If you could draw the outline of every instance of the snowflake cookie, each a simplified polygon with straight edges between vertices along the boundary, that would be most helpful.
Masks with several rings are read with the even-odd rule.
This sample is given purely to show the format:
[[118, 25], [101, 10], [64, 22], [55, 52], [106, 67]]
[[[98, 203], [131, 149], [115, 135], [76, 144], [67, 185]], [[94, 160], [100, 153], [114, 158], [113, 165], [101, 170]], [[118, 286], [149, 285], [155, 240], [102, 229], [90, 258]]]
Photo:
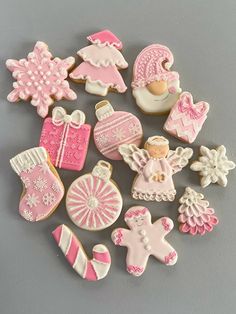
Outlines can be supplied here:
[[198, 161], [193, 162], [190, 168], [194, 171], [198, 171], [201, 177], [201, 181], [200, 183], [203, 188], [207, 187], [211, 183], [217, 183], [224, 187], [227, 185], [227, 176], [230, 170], [235, 169], [235, 163], [227, 159], [225, 146], [222, 145], [214, 149], [211, 150], [204, 146], [201, 146], [200, 149], [201, 156], [200, 156]]
[[68, 70], [74, 65], [75, 60], [72, 56], [65, 59], [56, 58], [52, 59], [52, 54], [48, 51], [48, 47], [45, 43], [38, 41], [35, 46], [33, 51], [28, 54], [27, 59], [22, 59], [18, 60], [8, 59], [6, 63], [7, 68], [12, 72], [12, 76], [17, 80], [13, 84], [14, 90], [8, 95], [7, 99], [11, 102], [15, 102], [21, 100], [27, 101], [30, 100], [32, 105], [36, 107], [39, 115], [44, 118], [48, 113], [49, 106], [53, 104], [55, 100], [67, 99], [68, 100], [75, 100], [77, 97], [75, 93], [70, 89], [69, 84], [66, 80], [68, 74]]

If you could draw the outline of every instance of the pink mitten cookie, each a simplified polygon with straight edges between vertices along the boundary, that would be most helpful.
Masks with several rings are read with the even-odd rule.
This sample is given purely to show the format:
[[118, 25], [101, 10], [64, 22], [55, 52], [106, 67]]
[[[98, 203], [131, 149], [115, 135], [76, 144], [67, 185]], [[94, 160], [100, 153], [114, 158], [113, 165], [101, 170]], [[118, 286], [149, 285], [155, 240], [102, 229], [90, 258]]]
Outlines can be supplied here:
[[180, 223], [179, 230], [184, 233], [188, 233], [192, 235], [198, 234], [203, 235], [207, 232], [211, 232], [213, 230], [214, 226], [218, 224], [218, 219], [215, 215], [214, 209], [209, 207], [209, 202], [204, 199], [204, 195], [200, 193], [195, 192], [194, 190], [189, 187], [185, 188], [185, 192], [180, 199], [179, 202], [181, 204], [178, 210], [180, 214], [178, 220]]
[[169, 141], [165, 138], [161, 136], [153, 136], [148, 138], [144, 146], [144, 149], [139, 149], [135, 144], [124, 144], [119, 147], [119, 151], [125, 161], [132, 170], [137, 172], [137, 176], [134, 180], [132, 188], [132, 198], [147, 201], [173, 201], [175, 197], [176, 193], [172, 177], [176, 173], [182, 170], [188, 164], [189, 160], [192, 156], [193, 152], [192, 148], [186, 148], [178, 147], [173, 151], [169, 149]]
[[79, 83], [85, 83], [85, 90], [89, 93], [102, 96], [106, 96], [109, 90], [124, 93], [127, 88], [118, 70], [119, 69], [125, 69], [129, 66], [119, 50], [122, 49], [122, 43], [115, 35], [108, 30], [105, 30], [86, 37], [93, 44], [83, 48], [76, 53], [84, 60], [84, 61], [70, 73], [70, 78]]
[[100, 244], [93, 246], [93, 257], [90, 261], [86, 254], [80, 241], [79, 240], [68, 227], [63, 224], [55, 229], [52, 233], [55, 240], [65, 256], [67, 260], [74, 270], [84, 279], [90, 281], [96, 281], [102, 279], [107, 276], [110, 268], [111, 262], [111, 257], [109, 251], [106, 246]]
[[119, 146], [122, 144], [128, 144], [132, 143], [138, 146], [140, 145], [142, 140], [143, 134], [142, 126], [138, 118], [132, 114], [127, 112], [121, 111], [114, 111], [113, 107], [107, 100], [103, 100], [96, 104], [95, 108], [98, 121], [94, 128], [94, 141], [96, 146], [101, 153], [107, 158], [114, 160], [121, 160], [122, 158], [118, 150]]
[[133, 71], [133, 80], [132, 84], [133, 94], [139, 107], [144, 113], [160, 115], [168, 113], [178, 99], [181, 89], [179, 86], [179, 74], [176, 72], [170, 70], [170, 69], [174, 62], [173, 53], [165, 46], [157, 44], [153, 44], [143, 49], [137, 57], [134, 64]]
[[202, 101], [194, 104], [192, 96], [189, 92], [183, 92], [180, 96], [178, 101], [173, 107], [164, 125], [164, 130], [170, 134], [185, 142], [192, 143], [194, 142], [204, 123], [207, 118], [207, 114], [209, 110], [209, 103]]
[[69, 116], [66, 112], [62, 107], [55, 107], [52, 113], [52, 117], [46, 118], [44, 122], [41, 134], [40, 141], [39, 145], [45, 148], [48, 152], [50, 156], [52, 162], [54, 166], [60, 168], [79, 171], [83, 168], [86, 158], [91, 130], [91, 126], [89, 124], [85, 124], [85, 116], [83, 112], [79, 110], [74, 110]]
[[75, 180], [71, 185], [68, 191], [66, 199], [66, 206], [68, 214], [72, 221], [80, 228], [93, 231], [102, 230], [113, 224], [119, 216], [122, 208], [123, 200], [117, 185], [110, 179], [112, 172], [112, 166], [108, 162], [100, 160], [90, 173], [84, 175]]
[[15, 102], [21, 100], [30, 101], [33, 106], [37, 107], [38, 114], [43, 118], [47, 116], [49, 108], [54, 102], [56, 100], [66, 99], [69, 100], [75, 100], [77, 97], [75, 93], [70, 89], [69, 84], [66, 80], [68, 75], [68, 71], [74, 64], [75, 60], [73, 57], [69, 57], [63, 60], [57, 57], [52, 60], [52, 54], [48, 51], [48, 47], [45, 43], [38, 41], [35, 46], [33, 51], [28, 54], [27, 59], [22, 59], [18, 60], [8, 59], [6, 63], [7, 68], [11, 71], [13, 76], [17, 80], [13, 84], [14, 90], [8, 95], [7, 99], [11, 102]]
[[134, 276], [138, 276], [142, 275], [146, 268], [149, 256], [152, 255], [161, 262], [167, 265], [174, 265], [177, 261], [177, 253], [171, 245], [165, 240], [165, 236], [173, 229], [173, 221], [167, 217], [163, 217], [152, 223], [151, 220], [151, 215], [148, 209], [142, 206], [134, 206], [127, 211], [124, 219], [130, 230], [121, 228], [115, 229], [112, 233], [112, 240], [115, 245], [126, 246], [128, 250], [126, 261], [127, 271]]
[[64, 187], [56, 170], [51, 163], [45, 148], [41, 147], [35, 147], [20, 153], [10, 160], [10, 163], [13, 169], [20, 177], [24, 187], [19, 206], [19, 212], [22, 217], [29, 221], [33, 222], [43, 220], [52, 214], [59, 204], [64, 194]]

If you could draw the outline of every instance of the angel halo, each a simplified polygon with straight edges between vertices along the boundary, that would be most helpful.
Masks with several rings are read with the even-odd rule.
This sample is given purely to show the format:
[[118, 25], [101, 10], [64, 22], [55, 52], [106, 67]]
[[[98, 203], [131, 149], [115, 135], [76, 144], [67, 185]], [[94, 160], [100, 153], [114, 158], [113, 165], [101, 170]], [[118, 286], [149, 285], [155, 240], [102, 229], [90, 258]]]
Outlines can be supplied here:
[[192, 148], [186, 148], [178, 147], [174, 150], [169, 150], [169, 141], [162, 136], [153, 136], [148, 138], [144, 145], [143, 149], [138, 148], [135, 144], [124, 144], [119, 146], [119, 151], [123, 158], [123, 159], [129, 166], [132, 170], [137, 172], [137, 175], [134, 180], [132, 188], [132, 198], [147, 201], [173, 201], [175, 197], [176, 193], [172, 175], [180, 171], [188, 164], [189, 160], [192, 156], [193, 152]]

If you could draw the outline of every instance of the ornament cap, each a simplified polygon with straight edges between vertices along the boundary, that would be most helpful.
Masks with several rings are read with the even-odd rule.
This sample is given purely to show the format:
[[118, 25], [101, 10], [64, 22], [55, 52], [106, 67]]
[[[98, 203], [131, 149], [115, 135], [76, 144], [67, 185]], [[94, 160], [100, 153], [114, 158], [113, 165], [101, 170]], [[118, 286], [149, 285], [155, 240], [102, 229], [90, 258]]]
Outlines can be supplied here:
[[108, 100], [103, 100], [99, 102], [95, 105], [96, 115], [97, 119], [100, 121], [101, 121], [111, 116], [114, 112], [114, 110], [112, 106]]

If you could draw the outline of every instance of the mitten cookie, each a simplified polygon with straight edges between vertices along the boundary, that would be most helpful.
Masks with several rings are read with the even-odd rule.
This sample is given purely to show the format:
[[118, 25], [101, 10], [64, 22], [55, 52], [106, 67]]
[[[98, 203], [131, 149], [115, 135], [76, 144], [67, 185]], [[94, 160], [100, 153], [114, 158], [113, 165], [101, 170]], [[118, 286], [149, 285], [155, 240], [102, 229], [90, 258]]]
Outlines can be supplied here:
[[114, 223], [118, 218], [122, 208], [123, 200], [117, 185], [110, 179], [112, 172], [112, 166], [108, 162], [100, 160], [90, 173], [84, 175], [75, 180], [71, 185], [68, 191], [66, 199], [66, 206], [68, 214], [71, 219], [77, 226], [87, 230], [95, 231], [105, 229]]
[[124, 219], [130, 230], [121, 228], [115, 229], [112, 233], [111, 238], [115, 245], [126, 246], [128, 250], [126, 261], [127, 271], [134, 276], [141, 276], [145, 270], [150, 254], [161, 262], [167, 265], [174, 265], [177, 261], [177, 253], [171, 245], [165, 240], [165, 236], [173, 229], [173, 221], [167, 217], [163, 217], [152, 223], [151, 220], [151, 215], [148, 209], [142, 206], [134, 206], [127, 211]]
[[64, 188], [57, 172], [51, 163], [45, 148], [41, 147], [35, 147], [20, 153], [10, 160], [10, 163], [13, 169], [20, 177], [23, 183], [24, 188], [20, 199], [19, 210], [20, 215], [27, 220], [33, 222], [45, 219], [52, 214], [59, 204], [64, 194]]
[[68, 227], [62, 224], [55, 229], [52, 233], [55, 240], [65, 256], [67, 260], [76, 272], [84, 279], [90, 281], [96, 281], [104, 278], [108, 273], [110, 268], [111, 262], [111, 257], [109, 251], [106, 246], [100, 244], [93, 246], [93, 257], [90, 261], [86, 254], [80, 241], [79, 240]]
[[98, 121], [94, 128], [94, 141], [96, 146], [101, 153], [107, 158], [114, 160], [121, 160], [122, 158], [118, 150], [119, 146], [122, 144], [129, 144], [131, 143], [140, 146], [142, 140], [143, 134], [142, 126], [138, 118], [132, 114], [127, 112], [121, 111], [114, 111], [113, 107], [107, 100], [103, 100], [95, 105], [96, 114]]
[[84, 60], [84, 61], [70, 73], [70, 77], [78, 83], [85, 82], [85, 90], [89, 93], [102, 96], [106, 96], [109, 90], [124, 93], [127, 88], [118, 70], [127, 68], [128, 64], [120, 52], [122, 48], [122, 42], [112, 33], [108, 29], [89, 36], [86, 38], [93, 44], [83, 48], [76, 53]]

